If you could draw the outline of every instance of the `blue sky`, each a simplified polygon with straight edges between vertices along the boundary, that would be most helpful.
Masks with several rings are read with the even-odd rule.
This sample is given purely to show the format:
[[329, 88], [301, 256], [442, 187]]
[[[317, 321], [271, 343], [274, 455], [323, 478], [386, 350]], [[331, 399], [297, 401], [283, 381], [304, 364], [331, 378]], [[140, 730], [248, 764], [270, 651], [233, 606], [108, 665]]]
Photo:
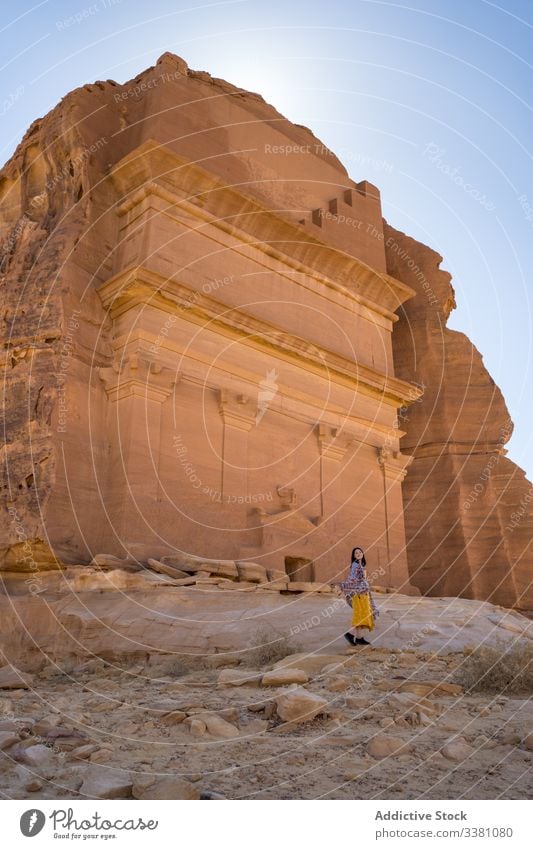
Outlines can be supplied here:
[[129, 80], [168, 50], [183, 56], [192, 68], [203, 70], [260, 93], [291, 120], [308, 126], [341, 157], [354, 180], [369, 179], [381, 188], [384, 216], [395, 226], [437, 249], [444, 257], [443, 266], [453, 274], [458, 306], [448, 326], [466, 332], [482, 354], [491, 375], [503, 390], [516, 428], [508, 453], [533, 478], [533, 439], [531, 423], [533, 384], [532, 350], [533, 188], [532, 148], [533, 126], [533, 69], [528, 59], [533, 38], [533, 3], [528, 0], [468, 0], [349, 0], [320, 1], [242, 0], [206, 3], [195, 0], [151, 0], [150, 4], [127, 0], [46, 0], [34, 3], [3, 4], [0, 29], [3, 43], [0, 160], [8, 159], [30, 122], [49, 111], [71, 88], [99, 79]]

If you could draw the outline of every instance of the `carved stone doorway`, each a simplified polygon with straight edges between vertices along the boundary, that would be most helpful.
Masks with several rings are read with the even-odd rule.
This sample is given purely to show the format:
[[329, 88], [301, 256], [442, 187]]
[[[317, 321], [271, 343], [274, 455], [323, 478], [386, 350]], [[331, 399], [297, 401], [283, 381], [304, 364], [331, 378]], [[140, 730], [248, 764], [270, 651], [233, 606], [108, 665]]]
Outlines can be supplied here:
[[313, 582], [315, 579], [315, 573], [313, 561], [306, 558], [293, 556], [285, 557], [285, 569], [290, 581], [294, 581]]

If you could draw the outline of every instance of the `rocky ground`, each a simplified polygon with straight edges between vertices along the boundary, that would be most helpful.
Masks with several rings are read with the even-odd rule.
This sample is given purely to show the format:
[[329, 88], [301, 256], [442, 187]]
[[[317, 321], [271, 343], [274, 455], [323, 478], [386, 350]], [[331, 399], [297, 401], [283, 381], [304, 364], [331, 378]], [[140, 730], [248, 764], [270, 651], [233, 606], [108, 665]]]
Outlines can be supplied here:
[[92, 660], [64, 674], [52, 666], [27, 681], [28, 689], [4, 690], [1, 700], [0, 743], [3, 750], [0, 788], [3, 798], [187, 798], [210, 797], [278, 799], [351, 798], [530, 798], [533, 793], [533, 736], [526, 733], [533, 729], [532, 702], [525, 698], [467, 696], [451, 681], [463, 659], [462, 653], [439, 656], [419, 651], [393, 651], [367, 647], [335, 655], [297, 655], [288, 658], [271, 671], [224, 665], [223, 657], [205, 658], [203, 669], [187, 673], [183, 661], [170, 658], [145, 666], [119, 667]]
[[12, 580], [1, 599], [3, 663], [0, 673], [0, 794], [5, 798], [258, 798], [262, 799], [369, 798], [425, 799], [530, 798], [533, 793], [533, 710], [530, 692], [469, 694], [463, 690], [461, 672], [473, 646], [483, 641], [531, 646], [532, 623], [515, 613], [484, 603], [458, 599], [421, 599], [389, 594], [375, 594], [381, 616], [370, 647], [349, 648], [342, 637], [350, 611], [328, 592], [279, 593], [257, 587], [245, 592], [218, 586], [165, 586], [144, 575], [104, 578], [87, 569], [85, 575], [40, 577], [39, 593], [30, 598]]

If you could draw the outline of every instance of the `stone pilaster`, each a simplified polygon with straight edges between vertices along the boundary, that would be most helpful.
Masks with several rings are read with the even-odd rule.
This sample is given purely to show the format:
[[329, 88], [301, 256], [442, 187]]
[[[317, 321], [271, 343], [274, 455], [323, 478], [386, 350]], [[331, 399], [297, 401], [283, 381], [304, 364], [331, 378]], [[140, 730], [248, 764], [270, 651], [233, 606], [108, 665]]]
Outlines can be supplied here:
[[381, 468], [383, 477], [383, 497], [386, 538], [388, 573], [383, 583], [406, 591], [410, 583], [406, 555], [403, 504], [401, 484], [407, 472], [408, 467], [412, 461], [412, 457], [391, 449], [388, 445], [378, 449], [378, 462]]
[[221, 461], [221, 482], [220, 487], [223, 502], [230, 501], [234, 498], [246, 496], [248, 485], [248, 432], [256, 425], [257, 411], [257, 405], [246, 395], [232, 392], [222, 388], [219, 392], [219, 409], [223, 424], [222, 454]]
[[108, 368], [100, 369], [99, 376], [103, 383], [109, 401], [108, 424], [110, 447], [110, 456], [108, 472], [108, 487], [111, 499], [119, 507], [121, 492], [123, 499], [128, 491], [134, 500], [157, 502], [160, 496], [159, 485], [159, 467], [162, 405], [171, 394], [179, 376], [176, 372], [134, 352], [127, 359]]

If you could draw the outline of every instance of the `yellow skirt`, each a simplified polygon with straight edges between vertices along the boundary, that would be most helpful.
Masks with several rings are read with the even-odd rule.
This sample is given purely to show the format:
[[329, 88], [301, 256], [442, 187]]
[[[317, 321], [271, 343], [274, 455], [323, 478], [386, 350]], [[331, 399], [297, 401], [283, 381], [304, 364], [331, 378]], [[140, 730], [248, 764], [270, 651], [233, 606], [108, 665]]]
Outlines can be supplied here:
[[352, 599], [352, 627], [366, 628], [371, 632], [374, 628], [374, 616], [370, 601], [370, 598], [368, 594], [361, 594], [359, 595], [354, 595]]

